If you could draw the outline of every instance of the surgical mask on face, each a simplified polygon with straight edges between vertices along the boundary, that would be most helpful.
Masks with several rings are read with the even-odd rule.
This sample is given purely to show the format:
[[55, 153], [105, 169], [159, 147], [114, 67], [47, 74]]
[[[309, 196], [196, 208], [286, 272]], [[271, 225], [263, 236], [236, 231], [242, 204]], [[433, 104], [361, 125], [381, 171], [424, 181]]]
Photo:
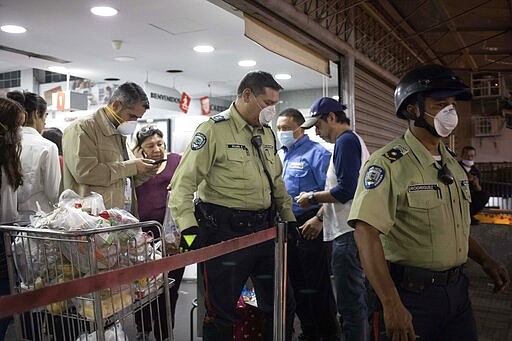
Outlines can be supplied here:
[[474, 160], [462, 160], [462, 163], [468, 167], [472, 167], [474, 164]]
[[112, 116], [117, 122], [118, 123], [117, 130], [121, 135], [132, 135], [135, 130], [137, 125], [137, 121], [126, 121], [120, 122], [123, 120], [111, 107], [107, 106], [105, 108]]
[[284, 146], [288, 148], [292, 146], [297, 140], [293, 135], [294, 131], [290, 131], [278, 131], [277, 134], [278, 139], [282, 146]]
[[117, 131], [122, 135], [132, 135], [135, 130], [138, 122], [136, 121], [125, 121], [117, 126]]
[[253, 97], [256, 102], [256, 103], [260, 109], [259, 117], [259, 121], [262, 126], [270, 123], [276, 114], [275, 106], [273, 105], [262, 108], [258, 102], [255, 96], [253, 94]]
[[442, 137], [446, 137], [450, 135], [456, 127], [458, 123], [458, 118], [456, 110], [454, 105], [448, 105], [439, 111], [435, 117], [425, 112], [426, 115], [434, 118], [434, 127], [438, 135]]

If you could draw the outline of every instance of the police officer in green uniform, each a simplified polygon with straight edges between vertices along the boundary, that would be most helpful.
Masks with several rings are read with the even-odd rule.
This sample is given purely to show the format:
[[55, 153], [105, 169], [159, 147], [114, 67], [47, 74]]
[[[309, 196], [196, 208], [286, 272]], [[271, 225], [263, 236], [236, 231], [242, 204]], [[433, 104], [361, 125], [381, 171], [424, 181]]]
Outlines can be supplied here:
[[470, 221], [469, 206], [470, 196], [467, 176], [454, 157], [440, 140], [451, 133], [457, 124], [456, 100], [468, 100], [472, 96], [467, 86], [448, 69], [438, 65], [423, 65], [407, 73], [398, 84], [395, 93], [396, 115], [409, 121], [409, 127], [405, 135], [373, 153], [362, 171], [349, 217], [349, 223], [356, 228], [355, 237], [365, 272], [382, 305], [384, 322], [387, 336], [393, 340], [477, 340], [474, 318], [468, 294], [468, 280], [462, 270], [468, 256], [477, 262], [494, 282], [495, 291], [500, 291], [509, 285], [509, 277], [505, 268], [490, 257], [469, 234]]
[[[291, 199], [286, 190], [282, 177], [282, 164], [276, 152], [276, 139], [268, 124], [275, 114], [274, 105], [279, 101], [279, 92], [282, 88], [268, 72], [256, 71], [245, 75], [238, 88], [236, 101], [225, 111], [212, 117], [197, 128], [192, 142], [185, 152], [171, 183], [172, 193], [170, 205], [174, 217], [182, 232], [182, 249], [201, 247], [275, 226], [277, 215], [281, 221], [295, 221], [291, 206]], [[274, 268], [274, 241], [267, 242], [227, 254], [205, 262], [201, 266], [205, 282], [205, 300], [206, 314], [203, 325], [203, 340], [233, 340], [233, 325], [237, 318], [235, 310], [237, 301], [243, 287], [249, 277], [253, 282], [259, 307], [265, 314], [264, 340], [272, 340]], [[197, 190], [197, 199], [194, 205], [193, 196]]]

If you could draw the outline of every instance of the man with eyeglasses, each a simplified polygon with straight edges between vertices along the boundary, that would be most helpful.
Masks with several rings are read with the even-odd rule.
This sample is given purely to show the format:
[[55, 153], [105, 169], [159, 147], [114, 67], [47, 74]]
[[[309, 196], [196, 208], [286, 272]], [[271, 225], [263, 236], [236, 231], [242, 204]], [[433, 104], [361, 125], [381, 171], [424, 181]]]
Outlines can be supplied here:
[[[328, 250], [328, 245], [324, 242], [321, 234], [312, 239], [305, 239], [297, 229], [288, 229], [287, 260], [288, 272], [296, 304], [296, 314], [300, 321], [302, 333], [298, 340], [310, 341], [323, 340], [339, 340], [338, 324], [336, 318], [336, 306], [330, 278]], [[278, 153], [283, 163], [283, 178], [289, 195], [293, 198], [297, 196], [302, 192], [316, 192], [324, 190], [327, 170], [331, 156], [330, 152], [319, 143], [312, 141], [301, 126], [305, 121], [301, 112], [293, 108], [288, 108], [281, 112], [277, 120], [277, 136], [281, 146]], [[320, 208], [319, 204], [313, 205], [306, 209], [300, 207], [296, 200], [293, 200], [293, 212], [297, 220], [297, 226], [301, 226], [308, 220], [315, 216]]]
[[137, 184], [143, 182], [156, 173], [159, 165], [153, 165], [149, 159], [135, 158], [126, 146], [126, 136], [132, 134], [137, 124], [137, 119], [141, 118], [149, 107], [149, 101], [143, 89], [138, 84], [128, 82], [119, 86], [109, 99], [107, 106], [99, 109], [92, 115], [74, 122], [64, 130], [62, 143], [64, 163], [63, 178], [64, 189], [70, 189], [82, 196], [87, 196], [94, 192], [101, 194], [106, 208], [125, 208], [136, 214], [136, 206], [134, 188]]
[[[171, 182], [173, 194], [170, 201], [171, 210], [182, 233], [181, 251], [217, 243], [225, 240], [243, 236], [275, 226], [278, 214], [280, 221], [295, 221], [291, 206], [291, 198], [287, 193], [282, 177], [282, 164], [277, 154], [275, 137], [269, 125], [275, 113], [275, 106], [279, 100], [279, 92], [282, 88], [268, 72], [254, 71], [245, 75], [239, 85], [235, 102], [225, 111], [212, 117], [197, 128], [191, 143], [187, 148]], [[272, 341], [274, 269], [274, 241], [268, 241], [263, 243], [239, 250], [201, 263], [201, 269], [205, 284], [205, 299], [206, 315], [203, 322], [203, 341], [233, 341], [233, 326], [237, 320], [236, 303], [249, 276], [255, 288], [258, 306], [265, 315], [263, 340]], [[193, 200], [196, 190], [198, 200], [195, 205]]]
[[369, 281], [381, 303], [385, 330], [380, 336], [396, 340], [477, 340], [475, 322], [468, 294], [468, 279], [462, 270], [468, 256], [478, 263], [494, 283], [494, 292], [503, 291], [509, 284], [509, 277], [506, 269], [487, 254], [485, 250], [470, 236], [470, 195], [467, 176], [453, 155], [442, 142], [456, 127], [458, 120], [456, 109], [457, 100], [471, 100], [470, 90], [451, 70], [439, 65], [423, 65], [407, 73], [400, 81], [395, 91], [396, 116], [409, 121], [409, 128], [404, 135], [373, 153], [361, 173], [356, 194], [349, 217], [349, 223], [355, 227], [355, 237], [363, 267]]

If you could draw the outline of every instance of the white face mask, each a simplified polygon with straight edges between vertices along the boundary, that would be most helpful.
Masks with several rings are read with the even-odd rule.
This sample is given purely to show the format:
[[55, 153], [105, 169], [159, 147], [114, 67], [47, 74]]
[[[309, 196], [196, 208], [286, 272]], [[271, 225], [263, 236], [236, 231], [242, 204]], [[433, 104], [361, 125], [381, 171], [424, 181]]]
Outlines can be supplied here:
[[135, 130], [138, 122], [136, 121], [125, 121], [117, 126], [117, 131], [122, 135], [132, 135]]
[[277, 134], [278, 140], [280, 141], [281, 145], [286, 147], [288, 148], [294, 144], [297, 140], [293, 135], [294, 131], [290, 131], [292, 130], [288, 131], [278, 131]]
[[474, 165], [474, 160], [462, 160], [462, 163], [467, 166], [470, 167]]
[[270, 123], [276, 114], [275, 106], [273, 105], [262, 108], [258, 102], [255, 96], [253, 94], [253, 97], [256, 102], [256, 103], [260, 109], [259, 117], [259, 121], [262, 126]]
[[458, 123], [458, 118], [456, 110], [453, 105], [448, 105], [439, 111], [435, 117], [426, 112], [424, 113], [428, 116], [434, 118], [434, 127], [437, 133], [442, 137], [446, 137], [450, 135], [456, 127]]

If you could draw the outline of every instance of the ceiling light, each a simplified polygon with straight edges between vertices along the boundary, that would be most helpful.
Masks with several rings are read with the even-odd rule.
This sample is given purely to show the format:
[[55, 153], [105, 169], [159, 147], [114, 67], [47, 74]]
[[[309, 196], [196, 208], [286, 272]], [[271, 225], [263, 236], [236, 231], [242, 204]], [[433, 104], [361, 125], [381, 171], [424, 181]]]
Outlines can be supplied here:
[[28, 30], [26, 28], [21, 26], [15, 25], [4, 25], [0, 27], [0, 28], [3, 32], [17, 34], [24, 33]]
[[256, 61], [252, 60], [240, 60], [238, 63], [239, 66], [244, 67], [251, 67], [256, 65]]
[[52, 66], [48, 67], [48, 70], [52, 72], [63, 74], [67, 74], [68, 73], [68, 69], [66, 67], [60, 66]]
[[110, 7], [102, 6], [98, 6], [100, 7], [92, 7], [90, 10], [92, 14], [99, 16], [103, 16], [107, 17], [110, 16], [114, 16], [118, 14], [118, 10], [114, 8]]
[[119, 57], [114, 57], [114, 60], [121, 62], [130, 62], [135, 60], [135, 58], [130, 56], [117, 56]]
[[198, 45], [193, 48], [194, 51], [201, 53], [209, 53], [214, 51], [214, 47], [213, 47], [209, 45]]
[[275, 79], [282, 80], [286, 80], [291, 79], [291, 75], [289, 74], [276, 74], [275, 77]]

